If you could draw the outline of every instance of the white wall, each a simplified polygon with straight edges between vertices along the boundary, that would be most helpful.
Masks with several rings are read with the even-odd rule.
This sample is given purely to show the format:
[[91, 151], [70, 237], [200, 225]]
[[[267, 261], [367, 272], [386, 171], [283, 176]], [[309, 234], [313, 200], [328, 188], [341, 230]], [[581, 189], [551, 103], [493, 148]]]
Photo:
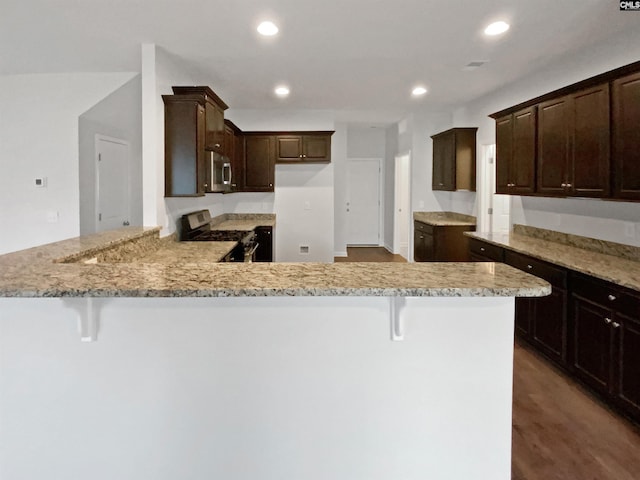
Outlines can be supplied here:
[[384, 246], [391, 252], [396, 251], [394, 248], [394, 223], [395, 201], [395, 157], [399, 154], [398, 145], [398, 125], [394, 124], [385, 130], [385, 155], [384, 176], [385, 180], [383, 196], [384, 212], [384, 234], [383, 238]]
[[[478, 126], [478, 146], [495, 143], [495, 122], [487, 115], [576, 82], [639, 60], [637, 46], [640, 42], [640, 29], [618, 36], [599, 44], [558, 59], [546, 68], [508, 86], [457, 109], [454, 115], [454, 121], [464, 121], [472, 126]], [[512, 196], [511, 204], [512, 222], [627, 244], [640, 246], [640, 203], [615, 202], [592, 199], [561, 199]]]
[[223, 479], [228, 480], [359, 480], [510, 479], [511, 394], [514, 298], [409, 298], [404, 312], [406, 335], [403, 342], [390, 342], [387, 297], [268, 297], [264, 298], [235, 298], [93, 299], [99, 310], [100, 326], [97, 343], [80, 343], [75, 313], [64, 299], [0, 299], [0, 478], [10, 480], [72, 479], [113, 480]]
[[80, 200], [79, 204], [80, 216], [80, 234], [83, 235], [96, 232], [96, 188], [95, 135], [99, 134], [127, 141], [129, 145], [130, 179], [130, 225], [141, 226], [143, 221], [142, 210], [142, 134], [141, 111], [141, 80], [139, 74], [79, 117], [79, 154]]
[[[40, 74], [0, 76], [0, 254], [77, 236], [79, 232], [79, 156], [78, 117], [101, 100], [133, 78], [135, 73], [111, 73]], [[37, 177], [47, 177], [47, 188], [36, 188], [33, 181]]]

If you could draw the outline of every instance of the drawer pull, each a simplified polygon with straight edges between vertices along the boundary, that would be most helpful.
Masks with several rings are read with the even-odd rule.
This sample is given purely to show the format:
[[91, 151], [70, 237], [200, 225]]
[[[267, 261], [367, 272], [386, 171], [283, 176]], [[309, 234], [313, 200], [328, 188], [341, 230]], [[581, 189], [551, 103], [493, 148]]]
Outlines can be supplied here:
[[609, 296], [608, 294], [608, 298], [610, 301], [614, 301], [616, 300], [616, 296], [610, 294]]
[[620, 324], [617, 322], [613, 322], [612, 324], [613, 328], [617, 328], [616, 329], [620, 327]]
[[531, 270], [532, 268], [533, 270], [533, 266], [529, 264], [528, 263], [527, 268]]
[[605, 318], [604, 321], [607, 324], [611, 324], [612, 322], [613, 321], [609, 318]]
[[481, 252], [485, 252], [485, 248], [483, 247], [481, 247], [480, 250]]

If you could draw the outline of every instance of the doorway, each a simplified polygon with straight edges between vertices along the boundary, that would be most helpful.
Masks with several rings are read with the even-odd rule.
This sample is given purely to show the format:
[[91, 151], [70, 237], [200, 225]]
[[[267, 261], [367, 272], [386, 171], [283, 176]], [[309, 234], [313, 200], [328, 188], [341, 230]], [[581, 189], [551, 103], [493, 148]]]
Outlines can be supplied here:
[[408, 260], [409, 258], [409, 243], [411, 224], [410, 191], [410, 153], [395, 156], [395, 174], [394, 197], [394, 230], [393, 253], [398, 254]]
[[496, 194], [496, 177], [495, 144], [482, 145], [482, 160], [480, 176], [483, 180], [479, 197], [478, 231], [490, 233], [507, 233], [510, 229], [510, 212], [511, 200], [509, 195]]
[[96, 183], [96, 232], [120, 228], [130, 224], [130, 188], [129, 143], [123, 140], [96, 134], [95, 139]]
[[347, 245], [380, 245], [381, 217], [381, 207], [380, 203], [381, 189], [381, 158], [361, 158], [359, 159], [347, 159], [347, 236], [346, 241]]

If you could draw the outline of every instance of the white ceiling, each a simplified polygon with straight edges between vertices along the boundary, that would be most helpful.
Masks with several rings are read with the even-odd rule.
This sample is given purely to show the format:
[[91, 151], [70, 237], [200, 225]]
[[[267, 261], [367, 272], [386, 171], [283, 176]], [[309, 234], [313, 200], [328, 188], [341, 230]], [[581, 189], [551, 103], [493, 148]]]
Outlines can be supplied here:
[[[153, 43], [186, 60], [201, 79], [209, 85], [233, 108], [306, 108], [348, 111], [378, 111], [378, 118], [391, 122], [416, 109], [441, 108], [459, 104], [494, 90], [532, 72], [561, 56], [624, 31], [640, 28], [640, 12], [619, 12], [617, 0], [320, 0], [273, 0], [269, 2], [241, 0], [3, 0], [0, 12], [0, 70], [1, 74], [93, 71], [140, 71], [140, 44]], [[511, 30], [498, 38], [486, 38], [481, 33], [487, 23], [500, 18], [512, 24]], [[260, 20], [269, 18], [280, 26], [279, 36], [265, 40], [254, 31]], [[285, 101], [274, 97], [273, 89], [278, 82], [290, 85], [291, 95]], [[419, 82], [428, 86], [430, 94], [419, 100], [410, 97], [410, 89]], [[489, 62], [475, 71], [463, 71], [463, 67], [471, 61]]]

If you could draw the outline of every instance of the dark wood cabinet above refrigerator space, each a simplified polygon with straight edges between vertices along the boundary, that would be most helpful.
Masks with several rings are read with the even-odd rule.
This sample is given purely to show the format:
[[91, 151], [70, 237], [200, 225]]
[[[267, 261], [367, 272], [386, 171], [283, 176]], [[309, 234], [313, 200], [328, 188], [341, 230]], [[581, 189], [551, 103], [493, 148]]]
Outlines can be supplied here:
[[640, 200], [640, 80], [640, 61], [557, 90], [490, 115], [496, 122], [496, 193], [554, 197], [589, 197], [616, 200]]

